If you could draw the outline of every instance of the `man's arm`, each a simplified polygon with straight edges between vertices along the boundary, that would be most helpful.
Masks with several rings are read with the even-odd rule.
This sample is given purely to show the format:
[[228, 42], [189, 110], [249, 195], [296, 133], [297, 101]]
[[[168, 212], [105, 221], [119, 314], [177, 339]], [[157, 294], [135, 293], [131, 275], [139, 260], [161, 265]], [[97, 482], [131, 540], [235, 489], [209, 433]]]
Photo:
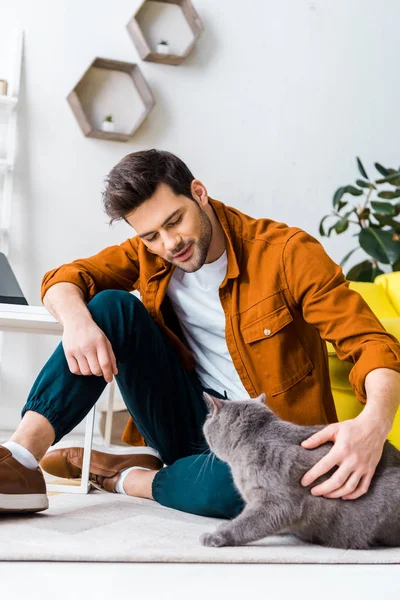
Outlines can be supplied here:
[[393, 335], [386, 331], [376, 316], [359, 293], [350, 288], [341, 268], [329, 257], [320, 243], [308, 233], [299, 230], [287, 241], [283, 255], [284, 271], [289, 290], [295, 302], [301, 309], [305, 320], [316, 327], [323, 339], [332, 343], [340, 360], [352, 362], [354, 366], [350, 372], [349, 379], [357, 399], [362, 403], [366, 403], [365, 379], [368, 373], [379, 368], [386, 368], [400, 372], [400, 343]]
[[133, 290], [139, 276], [139, 263], [135, 238], [117, 246], [112, 246], [87, 259], [81, 259], [48, 272], [44, 277], [42, 284], [42, 301], [51, 314], [63, 325], [63, 348], [70, 372], [77, 375], [92, 375], [103, 376], [107, 382], [111, 382], [114, 375], [118, 373], [117, 362], [112, 346], [106, 335], [94, 321], [86, 304], [93, 296], [105, 289]]
[[302, 485], [307, 486], [338, 464], [339, 468], [330, 478], [321, 484], [311, 489], [313, 495], [350, 500], [356, 499], [367, 492], [379, 461], [382, 455], [384, 444], [391, 429], [393, 420], [399, 405], [400, 397], [400, 373], [390, 369], [380, 368], [369, 372], [365, 381], [367, 393], [367, 403], [360, 415], [354, 419], [330, 425], [302, 442], [302, 446], [308, 449], [314, 448], [328, 441], [333, 441], [334, 445], [328, 454], [303, 476], [301, 481]]
[[400, 403], [400, 374], [392, 369], [382, 368], [378, 368], [368, 373], [365, 380], [365, 387], [367, 395], [367, 402], [363, 411], [365, 418], [368, 418], [371, 422], [382, 426], [387, 435], [390, 431], [392, 427], [393, 421]]
[[85, 302], [89, 301], [94, 295], [106, 289], [114, 289], [132, 291], [138, 279], [140, 270], [138, 254], [138, 240], [136, 236], [119, 245], [111, 246], [88, 258], [75, 260], [71, 263], [63, 265], [46, 273], [43, 278], [41, 290], [42, 302], [50, 287], [61, 282], [72, 283], [82, 291]]
[[334, 441], [333, 447], [301, 480], [302, 485], [307, 486], [334, 467], [339, 467], [329, 479], [310, 490], [313, 495], [347, 500], [356, 499], [367, 492], [383, 450], [384, 443], [391, 428], [400, 398], [400, 345], [397, 339], [387, 332], [358, 292], [351, 290], [340, 266], [333, 262], [317, 240], [305, 232], [301, 231], [295, 233], [287, 242], [284, 253], [284, 268], [288, 286], [294, 300], [302, 308], [304, 319], [318, 329], [322, 338], [332, 343], [340, 359], [350, 361], [354, 364], [349, 377], [357, 399], [366, 406], [360, 415], [354, 419], [330, 425], [301, 443], [304, 448], [312, 449], [328, 441]]
[[64, 328], [66, 322], [79, 319], [92, 318], [84, 300], [84, 294], [81, 289], [74, 284], [65, 282], [60, 282], [49, 288], [43, 299], [43, 304], [47, 309]]

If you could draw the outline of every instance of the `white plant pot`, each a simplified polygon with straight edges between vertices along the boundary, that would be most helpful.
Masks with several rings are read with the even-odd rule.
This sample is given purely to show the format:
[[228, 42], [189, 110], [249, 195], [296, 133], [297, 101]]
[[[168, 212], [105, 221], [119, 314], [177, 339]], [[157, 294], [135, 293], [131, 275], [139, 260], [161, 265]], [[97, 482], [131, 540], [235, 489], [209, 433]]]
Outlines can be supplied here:
[[170, 54], [170, 46], [168, 45], [158, 44], [157, 47], [157, 53], [166, 55], [169, 54]]
[[104, 121], [102, 123], [102, 131], [107, 132], [115, 132], [115, 124], [114, 122]]

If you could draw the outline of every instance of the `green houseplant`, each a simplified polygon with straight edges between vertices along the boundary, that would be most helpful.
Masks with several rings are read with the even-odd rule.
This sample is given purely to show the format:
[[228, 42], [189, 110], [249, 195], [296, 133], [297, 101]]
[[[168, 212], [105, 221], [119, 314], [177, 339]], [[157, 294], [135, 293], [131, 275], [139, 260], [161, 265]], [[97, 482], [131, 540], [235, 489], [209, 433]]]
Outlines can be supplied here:
[[[400, 213], [400, 202], [395, 201], [400, 197], [400, 170], [383, 167], [380, 163], [375, 163], [375, 167], [382, 177], [373, 181], [369, 178], [361, 160], [357, 157], [357, 165], [363, 179], [356, 179], [356, 185], [349, 185], [338, 188], [333, 197], [333, 210], [330, 214], [323, 217], [319, 226], [319, 235], [329, 237], [333, 229], [338, 234], [344, 233], [352, 223], [360, 227], [359, 231], [351, 235], [358, 237], [359, 245], [351, 250], [342, 260], [340, 264], [342, 267], [352, 254], [361, 247], [371, 258], [363, 261], [352, 267], [346, 275], [347, 280], [373, 282], [376, 276], [383, 273], [378, 263], [390, 265], [393, 271], [400, 271], [400, 221], [395, 219]], [[336, 216], [336, 221], [325, 232], [323, 224], [326, 218]], [[359, 197], [359, 203], [350, 207], [349, 202], [350, 197]], [[383, 200], [373, 199], [376, 197]]]

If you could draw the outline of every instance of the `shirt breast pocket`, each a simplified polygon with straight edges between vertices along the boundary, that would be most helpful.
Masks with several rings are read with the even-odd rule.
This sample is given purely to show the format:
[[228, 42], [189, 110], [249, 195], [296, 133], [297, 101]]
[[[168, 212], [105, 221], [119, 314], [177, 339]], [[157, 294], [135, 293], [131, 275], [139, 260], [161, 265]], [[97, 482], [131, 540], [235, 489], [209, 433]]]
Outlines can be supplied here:
[[313, 369], [313, 365], [304, 348], [298, 336], [291, 312], [285, 304], [274, 310], [257, 317], [255, 320], [251, 320], [251, 312], [246, 311], [246, 324], [242, 325], [241, 332], [244, 341], [248, 349], [249, 355], [254, 367], [262, 370], [262, 377], [266, 383], [266, 392], [273, 396], [286, 391], [300, 381]]

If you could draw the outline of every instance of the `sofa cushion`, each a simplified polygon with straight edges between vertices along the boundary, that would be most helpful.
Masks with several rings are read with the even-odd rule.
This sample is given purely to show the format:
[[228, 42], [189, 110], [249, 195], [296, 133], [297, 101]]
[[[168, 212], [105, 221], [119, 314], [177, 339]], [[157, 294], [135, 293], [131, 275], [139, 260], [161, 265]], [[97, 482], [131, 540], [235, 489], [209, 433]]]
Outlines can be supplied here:
[[[349, 287], [359, 293], [371, 309], [379, 319], [386, 318], [392, 318], [399, 317], [400, 313], [395, 308], [384, 286], [369, 282], [360, 282], [350, 281]], [[400, 303], [400, 292], [399, 294], [399, 305]], [[387, 286], [390, 284], [384, 284]]]
[[[395, 322], [399, 320], [400, 310], [400, 289], [395, 289], [398, 295], [399, 313], [396, 309], [391, 300], [394, 295], [395, 285], [389, 282], [394, 281], [393, 275], [398, 273], [391, 273], [389, 278], [386, 274], [377, 277], [374, 283], [370, 282], [360, 282], [350, 281], [349, 284], [350, 289], [357, 291], [362, 297], [382, 324], [386, 319], [390, 329], [386, 329], [398, 339], [400, 324]], [[327, 350], [329, 356], [335, 356], [336, 353], [332, 344], [327, 341]], [[396, 279], [398, 288], [400, 288], [400, 279]], [[393, 296], [389, 297], [389, 288]], [[380, 278], [380, 285], [376, 284]]]
[[[400, 271], [396, 271], [388, 274], [382, 274], [376, 277], [374, 281], [374, 284], [383, 289], [397, 312], [397, 314], [400, 318]], [[389, 314], [384, 316], [390, 316]]]

